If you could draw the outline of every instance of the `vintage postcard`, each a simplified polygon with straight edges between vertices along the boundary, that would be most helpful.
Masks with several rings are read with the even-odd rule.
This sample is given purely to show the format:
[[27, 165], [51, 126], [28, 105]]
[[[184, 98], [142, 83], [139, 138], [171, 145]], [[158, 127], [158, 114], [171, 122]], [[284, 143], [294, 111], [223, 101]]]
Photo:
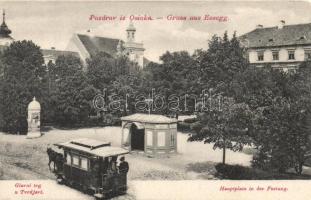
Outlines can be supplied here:
[[87, 200], [91, 199], [164, 200], [196, 200], [303, 199], [310, 199], [311, 189], [311, 3], [303, 1], [115, 1], [0, 1], [0, 200]]

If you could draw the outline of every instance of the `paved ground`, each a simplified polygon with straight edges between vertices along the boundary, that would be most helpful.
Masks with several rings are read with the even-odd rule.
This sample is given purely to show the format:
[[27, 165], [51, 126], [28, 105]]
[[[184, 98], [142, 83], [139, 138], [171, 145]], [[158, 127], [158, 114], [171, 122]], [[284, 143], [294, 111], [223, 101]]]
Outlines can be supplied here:
[[[106, 141], [111, 141], [112, 146], [120, 146], [121, 136], [121, 131], [120, 127], [106, 127], [104, 128], [92, 128], [72, 130], [59, 130], [55, 129], [47, 132], [41, 137], [36, 139], [26, 139], [26, 136], [10, 135], [0, 133], [0, 180], [53, 180], [47, 183], [52, 185], [50, 186], [61, 187], [54, 184], [55, 178], [54, 174], [50, 172], [47, 165], [48, 159], [46, 152], [46, 148], [50, 144], [67, 141], [76, 138], [86, 137]], [[222, 156], [222, 150], [212, 150], [212, 145], [195, 142], [187, 142], [187, 134], [178, 133], [178, 154], [170, 157], [160, 158], [150, 158], [141, 154], [133, 153], [125, 156], [130, 165], [130, 170], [128, 176], [130, 188], [128, 195], [116, 198], [119, 199], [133, 199], [134, 193], [131, 186], [134, 180], [186, 180], [209, 179], [216, 179], [213, 175], [216, 172], [214, 166], [216, 162], [221, 162]], [[251, 156], [240, 152], [234, 152], [227, 150], [227, 162], [234, 164], [241, 164], [246, 166], [250, 164]], [[84, 194], [71, 189], [65, 186], [60, 186], [73, 192], [72, 195], [76, 194], [83, 199], [87, 199]]]
[[[284, 181], [239, 181], [239, 182], [227, 180], [219, 181], [203, 181], [205, 180], [191, 181], [131, 181], [129, 185], [130, 187], [127, 195], [119, 196], [112, 199], [115, 200], [182, 200], [224, 200], [228, 199], [232, 200], [251, 199], [258, 199], [273, 200], [277, 199], [288, 200], [301, 200], [310, 199], [311, 194], [310, 185], [305, 181], [298, 181], [294, 180]], [[92, 200], [94, 199], [91, 195], [86, 195], [78, 191], [68, 187], [56, 184], [54, 180], [38, 180], [36, 181], [0, 181], [0, 199], [3, 200], [81, 200]], [[14, 184], [30, 184], [41, 185], [40, 189], [35, 189], [37, 192], [42, 190], [43, 194], [38, 194], [34, 195], [28, 194], [20, 194], [21, 189], [16, 189]], [[220, 191], [220, 188], [224, 187], [229, 188], [256, 188], [259, 186], [264, 189], [264, 191], [260, 190], [246, 191]], [[276, 190], [268, 190], [269, 187], [280, 188]], [[31, 189], [23, 189], [28, 191]], [[18, 194], [14, 194], [16, 190]]]
[[[49, 172], [47, 165], [48, 161], [46, 150], [47, 145], [65, 141], [76, 138], [87, 137], [112, 142], [112, 146], [120, 146], [121, 135], [121, 131], [120, 127], [107, 127], [103, 128], [94, 128], [71, 130], [51, 130], [45, 133], [42, 137], [35, 139], [26, 139], [26, 136], [10, 135], [0, 133], [0, 179], [53, 179], [53, 174]], [[205, 179], [210, 178], [215, 171], [214, 166], [215, 162], [221, 162], [222, 156], [222, 150], [212, 150], [212, 145], [195, 142], [187, 142], [187, 134], [178, 133], [178, 154], [170, 157], [162, 158], [149, 158], [142, 155], [134, 153], [126, 156], [131, 168], [129, 175], [129, 180], [173, 180], [196, 179], [200, 178]], [[234, 152], [227, 150], [227, 163], [239, 164], [246, 165], [250, 165], [251, 156], [240, 152]]]
[[[0, 182], [0, 186], [1, 190], [0, 197], [1, 200], [14, 200], [19, 199], [23, 200], [27, 199], [31, 199], [58, 200], [94, 200], [94, 196], [85, 194], [73, 188], [58, 184], [53, 180], [29, 180], [27, 181], [12, 181]], [[134, 195], [134, 187], [132, 183], [129, 183], [129, 188], [127, 194], [122, 196], [114, 197], [113, 200], [131, 200], [136, 199]], [[19, 187], [22, 185], [31, 186], [29, 187]], [[40, 188], [34, 186], [36, 185], [40, 185]], [[30, 191], [33, 191], [32, 195]]]

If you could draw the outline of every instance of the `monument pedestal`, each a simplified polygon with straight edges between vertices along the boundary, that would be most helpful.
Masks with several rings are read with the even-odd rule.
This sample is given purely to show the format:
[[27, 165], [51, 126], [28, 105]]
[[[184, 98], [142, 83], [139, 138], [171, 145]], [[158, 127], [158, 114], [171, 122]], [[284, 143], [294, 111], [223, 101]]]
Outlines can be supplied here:
[[28, 106], [28, 116], [27, 120], [28, 124], [28, 130], [27, 137], [25, 137], [29, 139], [41, 137], [40, 126], [40, 113], [41, 107], [39, 103], [38, 101], [37, 103], [35, 96]]
[[28, 132], [26, 138], [29, 139], [41, 137], [41, 132], [37, 131], [39, 132]]

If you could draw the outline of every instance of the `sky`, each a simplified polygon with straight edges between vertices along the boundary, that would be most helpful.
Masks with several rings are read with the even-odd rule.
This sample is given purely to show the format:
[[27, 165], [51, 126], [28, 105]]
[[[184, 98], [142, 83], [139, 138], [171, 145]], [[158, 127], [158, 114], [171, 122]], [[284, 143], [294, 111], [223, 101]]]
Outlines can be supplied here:
[[[31, 40], [43, 48], [49, 48], [54, 47], [60, 50], [65, 50], [71, 37], [75, 33], [82, 33], [106, 37], [116, 38], [126, 40], [126, 34], [125, 30], [129, 23], [129, 15], [141, 16], [145, 15], [150, 16], [155, 20], [149, 21], [133, 21], [136, 30], [136, 41], [144, 43], [145, 51], [145, 57], [153, 61], [158, 61], [160, 56], [167, 51], [177, 51], [186, 50], [191, 53], [196, 49], [206, 49], [208, 46], [208, 41], [214, 34], [221, 35], [227, 30], [230, 36], [235, 30], [240, 35], [253, 30], [257, 24], [261, 24], [265, 27], [269, 27], [278, 25], [280, 20], [285, 20], [287, 24], [311, 23], [311, 3], [307, 2], [279, 2], [262, 1], [258, 2], [254, 1], [250, 2], [229, 1], [209, 2], [164, 2], [160, 1], [154, 2], [93, 2], [89, 1], [85, 2], [62, 1], [46, 2], [29, 1], [25, 2], [6, 2], [0, 1], [0, 9], [5, 9], [6, 13], [6, 23], [12, 31], [11, 36], [16, 40]], [[228, 17], [228, 21], [224, 22], [199, 20], [195, 21], [190, 21], [189, 16], [205, 16], [203, 15], [218, 16], [224, 16]], [[117, 16], [118, 20], [112, 21], [101, 21], [89, 20], [91, 15], [100, 16]], [[168, 15], [188, 17], [186, 21], [171, 20], [167, 20]], [[123, 22], [118, 19], [122, 15], [127, 17]], [[160, 16], [164, 19], [155, 19]], [[85, 32], [90, 29], [90, 33]]]

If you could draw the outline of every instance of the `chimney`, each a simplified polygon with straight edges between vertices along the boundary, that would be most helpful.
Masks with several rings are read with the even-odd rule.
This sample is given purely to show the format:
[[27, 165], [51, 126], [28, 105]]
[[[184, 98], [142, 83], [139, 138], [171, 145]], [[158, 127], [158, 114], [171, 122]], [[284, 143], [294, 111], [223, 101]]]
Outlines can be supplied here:
[[256, 29], [260, 29], [263, 28], [263, 25], [259, 24], [256, 26]]
[[285, 25], [285, 21], [283, 20], [281, 20], [278, 26], [278, 29], [282, 29]]
[[86, 35], [91, 36], [89, 37], [94, 37], [94, 34], [92, 30], [91, 29], [87, 29], [89, 30], [86, 30]]

